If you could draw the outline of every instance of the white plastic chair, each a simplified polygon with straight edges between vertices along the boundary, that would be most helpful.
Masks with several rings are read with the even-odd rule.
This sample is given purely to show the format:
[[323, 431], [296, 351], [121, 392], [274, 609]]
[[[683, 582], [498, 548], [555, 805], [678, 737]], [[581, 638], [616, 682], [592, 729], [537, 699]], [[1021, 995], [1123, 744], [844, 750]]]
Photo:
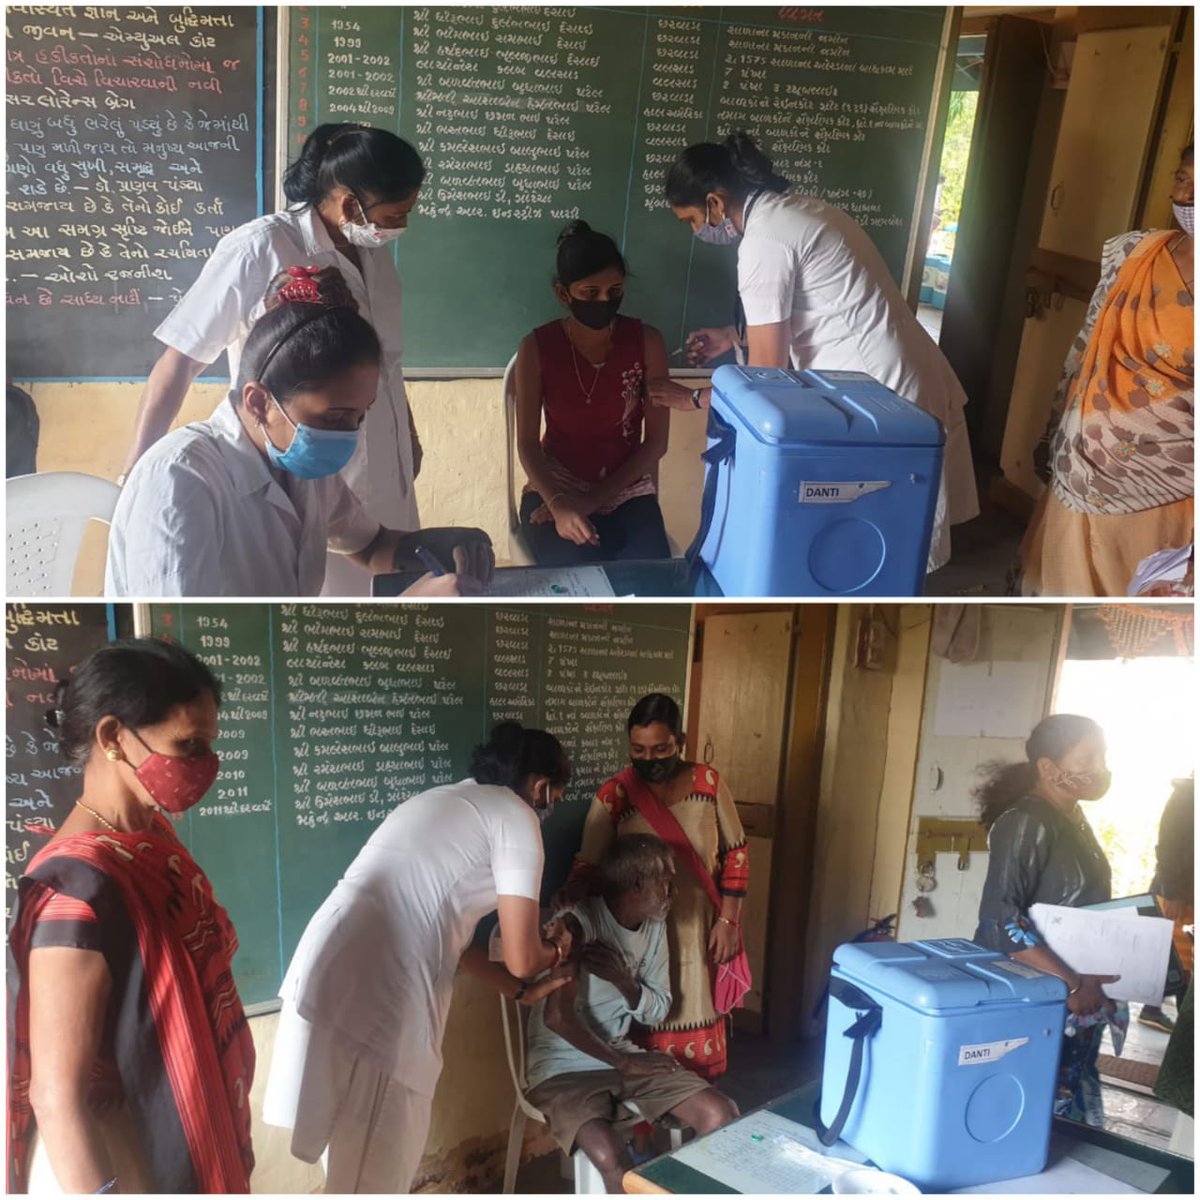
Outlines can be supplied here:
[[71, 596], [76, 563], [88, 522], [95, 519], [110, 524], [121, 489], [109, 480], [77, 472], [49, 472], [8, 478], [6, 485], [7, 526], [7, 571], [6, 594], [13, 597]]
[[506, 437], [506, 493], [509, 527], [509, 538], [513, 564], [519, 566], [531, 566], [535, 561], [528, 541], [521, 525], [519, 509], [521, 491], [519, 458], [517, 450], [517, 434], [515, 380], [516, 355], [514, 354], [506, 366], [503, 378], [503, 395], [505, 411]]
[[[509, 522], [510, 544], [514, 549], [514, 565], [533, 565], [534, 559], [530, 546], [521, 525], [519, 509], [520, 502], [519, 461], [516, 445], [517, 434], [515, 380], [516, 354], [509, 361], [505, 369], [503, 379], [503, 391], [505, 410], [507, 448], [506, 471], [506, 484]], [[680, 559], [683, 555], [683, 550], [668, 531], [668, 544], [671, 557]], [[659, 463], [655, 463], [651, 473], [657, 490], [658, 485]]]
[[[515, 1093], [515, 1104], [511, 1122], [504, 1170], [503, 1193], [513, 1194], [523, 1144], [525, 1127], [528, 1119], [547, 1124], [546, 1116], [526, 1099], [527, 1085], [525, 1071], [525, 1024], [521, 1006], [501, 995], [500, 1002], [506, 1054]], [[571, 1156], [576, 1194], [601, 1194], [607, 1191], [601, 1173], [582, 1150], [576, 1150]], [[671, 1149], [677, 1149], [682, 1145], [684, 1126], [669, 1117], [660, 1122], [668, 1131]], [[634, 1103], [626, 1103], [627, 1120], [622, 1120], [621, 1125], [631, 1127], [644, 1119]]]

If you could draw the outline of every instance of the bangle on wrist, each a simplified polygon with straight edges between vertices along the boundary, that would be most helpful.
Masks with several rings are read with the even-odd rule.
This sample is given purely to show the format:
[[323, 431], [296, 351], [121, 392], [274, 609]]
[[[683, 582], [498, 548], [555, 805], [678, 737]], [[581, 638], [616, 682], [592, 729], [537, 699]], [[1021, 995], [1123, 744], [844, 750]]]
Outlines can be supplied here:
[[718, 922], [724, 923], [734, 928], [740, 928], [740, 921], [736, 921], [719, 914], [717, 918]]
[[1083, 985], [1083, 976], [1078, 976], [1078, 982], [1072, 987], [1067, 979], [1063, 981], [1068, 983], [1068, 991], [1067, 996], [1069, 998], [1077, 994], [1081, 989]]
[[702, 407], [700, 400], [701, 394], [703, 390], [702, 388], [691, 389], [691, 399], [693, 407], [698, 410]]
[[113, 1177], [96, 1190], [93, 1194], [107, 1194], [115, 1191], [117, 1186], [117, 1178]]
[[545, 506], [549, 511], [553, 512], [553, 507], [554, 502], [562, 498], [566, 493], [561, 491], [555, 494], [544, 502]]
[[542, 940], [554, 949], [555, 957], [554, 967], [558, 967], [563, 962], [564, 954], [561, 944], [553, 939], [546, 938]]

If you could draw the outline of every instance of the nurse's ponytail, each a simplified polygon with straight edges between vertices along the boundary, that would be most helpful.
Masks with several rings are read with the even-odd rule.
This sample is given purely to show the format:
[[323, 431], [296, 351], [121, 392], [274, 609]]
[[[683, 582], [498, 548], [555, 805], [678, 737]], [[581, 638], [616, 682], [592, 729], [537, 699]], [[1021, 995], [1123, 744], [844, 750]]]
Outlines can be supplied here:
[[770, 158], [761, 151], [753, 137], [745, 131], [734, 131], [721, 143], [698, 143], [683, 151], [668, 172], [665, 183], [666, 199], [673, 208], [704, 207], [708, 195], [721, 190], [740, 203], [759, 189], [783, 194], [790, 186], [789, 181], [775, 172]]
[[553, 787], [565, 787], [570, 777], [570, 762], [560, 742], [551, 734], [543, 730], [523, 728], [518, 722], [501, 722], [493, 728], [487, 742], [475, 747], [471, 757], [470, 774], [477, 783], [508, 787], [519, 794], [529, 777], [533, 775], [548, 777]]
[[293, 204], [319, 205], [338, 185], [347, 187], [362, 203], [403, 201], [412, 196], [424, 181], [426, 170], [420, 155], [412, 145], [388, 131], [354, 123], [320, 125], [306, 139], [297, 158], [285, 170], [282, 183], [284, 195]]

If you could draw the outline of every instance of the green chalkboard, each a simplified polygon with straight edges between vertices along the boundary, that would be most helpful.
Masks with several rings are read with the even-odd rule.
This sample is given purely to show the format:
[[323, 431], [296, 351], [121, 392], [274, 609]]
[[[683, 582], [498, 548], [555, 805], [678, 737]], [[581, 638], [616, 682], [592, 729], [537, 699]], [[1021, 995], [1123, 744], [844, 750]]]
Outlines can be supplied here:
[[547, 895], [565, 879], [592, 794], [625, 760], [624, 721], [633, 702], [648, 691], [662, 690], [682, 700], [688, 664], [689, 605], [488, 606], [151, 605], [151, 632], [177, 640], [203, 656], [224, 681], [220, 739], [221, 773], [211, 795], [178, 826], [233, 919], [242, 944], [234, 968], [245, 1002], [271, 1001], [304, 927], [378, 823], [408, 795], [466, 776], [469, 753], [496, 720], [512, 718], [560, 736], [574, 763], [567, 800], [543, 828], [548, 857], [543, 887]]
[[665, 207], [661, 182], [672, 159], [686, 145], [744, 128], [754, 132], [793, 186], [843, 207], [867, 229], [899, 280], [912, 223], [945, 9], [886, 7], [485, 8], [297, 7], [289, 9], [287, 123], [290, 155], [318, 123], [355, 120], [394, 130], [419, 146], [430, 172], [412, 228], [394, 250], [405, 290], [406, 366], [411, 370], [500, 368], [526, 332], [560, 312], [550, 290], [556, 235], [568, 219], [579, 216], [618, 239], [633, 269], [624, 310], [660, 328], [673, 350], [691, 328], [733, 320], [735, 252], [698, 244]]

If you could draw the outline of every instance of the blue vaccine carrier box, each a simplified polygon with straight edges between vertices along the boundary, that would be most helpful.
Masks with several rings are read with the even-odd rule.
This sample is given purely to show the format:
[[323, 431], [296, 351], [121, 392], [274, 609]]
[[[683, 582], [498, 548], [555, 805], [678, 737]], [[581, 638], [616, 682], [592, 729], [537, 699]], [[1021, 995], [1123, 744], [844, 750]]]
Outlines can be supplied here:
[[698, 552], [726, 596], [922, 595], [946, 437], [940, 422], [862, 373], [811, 370], [799, 371], [726, 365], [713, 372], [705, 506], [712, 516]]
[[[884, 1170], [898, 1175], [930, 1192], [1037, 1175], [1046, 1167], [1059, 1059], [1066, 1014], [1066, 984], [1058, 978], [961, 939], [918, 942], [846, 944], [836, 950], [832, 973], [819, 1119], [827, 1127], [833, 1124], [851, 1089], [854, 1094], [839, 1137]], [[855, 1035], [861, 1048], [859, 1078], [852, 1090]]]

